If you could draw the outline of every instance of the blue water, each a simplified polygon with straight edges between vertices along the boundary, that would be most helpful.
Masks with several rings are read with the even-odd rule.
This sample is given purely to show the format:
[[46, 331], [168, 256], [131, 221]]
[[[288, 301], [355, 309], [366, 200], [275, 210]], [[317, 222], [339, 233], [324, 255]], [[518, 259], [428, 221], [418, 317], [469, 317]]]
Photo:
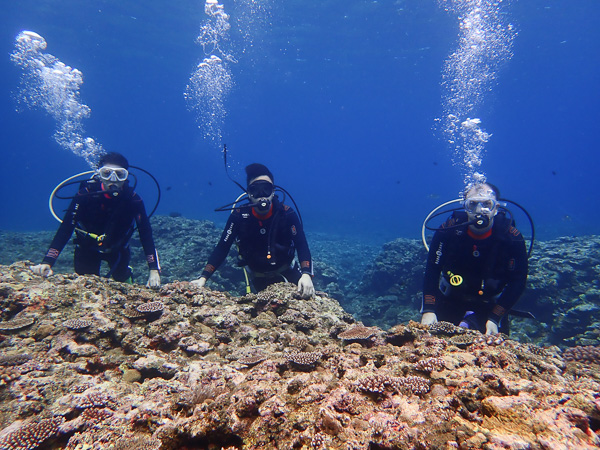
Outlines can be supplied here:
[[[452, 150], [435, 124], [444, 112], [443, 63], [458, 46], [459, 20], [454, 12], [447, 12], [435, 1], [359, 1], [351, 0], [263, 2], [247, 0], [221, 1], [232, 25], [229, 46], [237, 61], [228, 65], [235, 85], [224, 100], [226, 112], [220, 142], [204, 138], [195, 112], [189, 110], [183, 95], [192, 72], [206, 55], [194, 41], [207, 18], [202, 1], [144, 1], [21, 0], [0, 5], [0, 135], [2, 140], [0, 188], [3, 194], [0, 229], [35, 230], [56, 228], [47, 207], [48, 194], [60, 180], [90, 168], [81, 157], [60, 147], [53, 139], [56, 121], [40, 109], [15, 111], [21, 70], [10, 61], [16, 37], [23, 29], [37, 32], [49, 43], [46, 51], [84, 74], [79, 99], [93, 110], [83, 124], [87, 136], [91, 136], [107, 150], [124, 153], [132, 163], [153, 172], [164, 190], [158, 214], [180, 213], [187, 217], [224, 222], [227, 217], [212, 210], [233, 200], [240, 191], [225, 175], [220, 143], [227, 143], [231, 175], [243, 183], [245, 164], [262, 161], [272, 169], [277, 182], [292, 193], [301, 210], [306, 229], [382, 242], [397, 237], [418, 238], [425, 215], [439, 203], [455, 198], [463, 186], [463, 171], [453, 164]], [[532, 215], [540, 238], [597, 233], [600, 219], [598, 132], [600, 96], [600, 5], [596, 0], [522, 0], [502, 3], [500, 18], [516, 27], [511, 56], [494, 72], [496, 78], [474, 112], [491, 137], [485, 146], [481, 170], [509, 198], [525, 206]], [[151, 181], [141, 176], [138, 190], [151, 207], [156, 196]], [[517, 221], [528, 235], [522, 215]]]

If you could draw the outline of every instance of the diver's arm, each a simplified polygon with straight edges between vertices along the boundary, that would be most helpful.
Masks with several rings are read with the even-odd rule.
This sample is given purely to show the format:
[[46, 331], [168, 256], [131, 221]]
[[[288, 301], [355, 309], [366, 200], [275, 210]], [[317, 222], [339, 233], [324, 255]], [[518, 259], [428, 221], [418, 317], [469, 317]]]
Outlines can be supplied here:
[[223, 262], [226, 258], [233, 243], [237, 237], [239, 226], [240, 215], [235, 212], [233, 212], [229, 217], [223, 232], [217, 245], [210, 256], [206, 265], [200, 277], [208, 280]]
[[288, 220], [286, 221], [291, 230], [292, 239], [295, 246], [302, 274], [313, 276], [313, 267], [311, 254], [303, 228], [303, 227], [296, 212], [290, 209], [287, 214]]
[[489, 319], [497, 324], [510, 310], [517, 302], [524, 291], [526, 284], [528, 266], [527, 251], [523, 237], [520, 233], [513, 237], [509, 244], [511, 246], [509, 260], [504, 263], [509, 265], [508, 270], [509, 276], [506, 286], [497, 300], [494, 308], [490, 314]]
[[55, 264], [60, 254], [72, 235], [75, 228], [75, 212], [78, 208], [78, 204], [82, 199], [76, 196], [72, 201], [68, 209], [63, 218], [63, 220], [56, 233], [42, 262], [42, 264], [48, 265], [51, 267]]
[[443, 237], [443, 232], [437, 231], [434, 235], [431, 243], [427, 259], [423, 289], [422, 303], [420, 312], [423, 314], [430, 313], [436, 313], [437, 300], [440, 294], [439, 289], [439, 282], [442, 265], [443, 263], [445, 243]]
[[131, 199], [135, 214], [135, 219], [138, 230], [139, 236], [148, 265], [150, 271], [158, 271], [160, 274], [160, 267], [157, 252], [156, 250], [150, 221], [147, 215], [143, 201], [137, 194], [135, 194]]

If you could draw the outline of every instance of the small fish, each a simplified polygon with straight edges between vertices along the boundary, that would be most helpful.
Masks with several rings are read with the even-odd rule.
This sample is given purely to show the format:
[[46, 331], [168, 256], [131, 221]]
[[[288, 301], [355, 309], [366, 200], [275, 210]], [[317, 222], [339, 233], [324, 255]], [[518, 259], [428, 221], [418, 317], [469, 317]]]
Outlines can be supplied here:
[[171, 186], [167, 186], [165, 189], [167, 191], [169, 191], [173, 188]]

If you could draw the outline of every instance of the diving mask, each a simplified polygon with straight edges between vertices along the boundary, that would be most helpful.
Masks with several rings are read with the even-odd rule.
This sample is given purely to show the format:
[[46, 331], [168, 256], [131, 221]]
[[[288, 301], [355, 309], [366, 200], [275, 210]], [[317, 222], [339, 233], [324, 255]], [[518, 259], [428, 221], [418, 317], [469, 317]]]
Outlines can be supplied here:
[[492, 214], [497, 206], [497, 202], [495, 199], [487, 197], [472, 197], [464, 200], [464, 207], [467, 213], [474, 214]]
[[250, 200], [256, 210], [261, 214], [267, 213], [271, 207], [274, 193], [274, 185], [270, 182], [266, 180], [257, 180], [248, 186], [247, 191]]
[[264, 198], [268, 198], [272, 196], [274, 191], [274, 186], [271, 182], [264, 180], [258, 180], [248, 186], [247, 191], [248, 195], [254, 199]]
[[123, 182], [127, 180], [128, 176], [128, 170], [124, 168], [113, 167], [103, 166], [96, 171], [101, 180], [108, 182], [108, 181], [113, 182]]

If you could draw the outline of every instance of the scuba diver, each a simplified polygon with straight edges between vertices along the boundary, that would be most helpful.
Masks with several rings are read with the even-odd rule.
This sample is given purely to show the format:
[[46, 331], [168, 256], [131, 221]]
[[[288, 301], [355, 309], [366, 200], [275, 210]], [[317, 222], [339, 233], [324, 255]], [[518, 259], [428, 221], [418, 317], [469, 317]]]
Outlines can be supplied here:
[[[264, 290], [267, 286], [280, 282], [291, 282], [298, 285], [298, 291], [303, 298], [310, 298], [314, 296], [313, 276], [311, 255], [299, 216], [292, 208], [282, 203], [275, 194], [274, 178], [270, 170], [262, 164], [256, 163], [246, 166], [248, 204], [233, 207], [220, 240], [210, 256], [200, 278], [190, 283], [202, 288], [210, 277], [224, 261], [232, 245], [236, 240], [241, 265], [249, 268], [254, 287], [257, 292]], [[300, 264], [294, 261], [296, 251]]]
[[78, 275], [99, 274], [102, 260], [106, 261], [110, 268], [106, 278], [111, 276], [116, 281], [132, 283], [132, 272], [129, 266], [130, 258], [129, 240], [137, 226], [149, 269], [148, 287], [160, 287], [160, 268], [149, 219], [142, 199], [129, 184], [129, 163], [123, 155], [112, 152], [101, 156], [98, 166], [93, 177], [80, 183], [78, 192], [73, 198], [63, 219], [41, 264], [31, 266], [31, 270], [38, 275], [45, 277], [53, 275], [52, 267], [74, 231], [76, 232], [74, 258], [74, 269]]
[[528, 272], [528, 254], [523, 236], [515, 227], [512, 217], [505, 208], [501, 208], [499, 190], [489, 182], [469, 186], [464, 193], [463, 210], [456, 210], [441, 227], [436, 230], [429, 248], [425, 275], [421, 311], [422, 315], [421, 324], [430, 325], [440, 320], [464, 327], [478, 330], [489, 335], [496, 335], [499, 331], [508, 335], [509, 325], [507, 316], [524, 291]]

